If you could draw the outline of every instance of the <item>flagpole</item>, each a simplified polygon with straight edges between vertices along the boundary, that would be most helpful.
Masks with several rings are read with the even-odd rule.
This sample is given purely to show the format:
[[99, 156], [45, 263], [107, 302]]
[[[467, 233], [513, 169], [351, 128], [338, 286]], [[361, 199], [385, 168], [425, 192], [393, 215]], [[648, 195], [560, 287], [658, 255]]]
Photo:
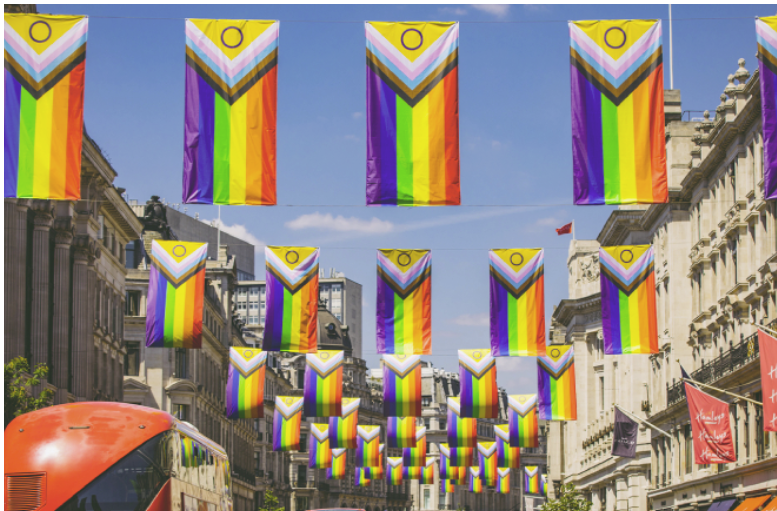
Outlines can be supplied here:
[[702, 383], [696, 381], [689, 378], [681, 378], [681, 380], [690, 383], [714, 390], [730, 396], [736, 398], [741, 399], [759, 406], [763, 407], [763, 403], [754, 400], [725, 390]]
[[616, 408], [632, 418], [632, 419], [636, 420], [641, 423], [642, 423], [658, 432], [663, 435], [669, 437], [671, 440], [672, 436], [661, 429], [646, 421], [640, 418], [617, 405], [613, 405], [613, 408]]
[[575, 229], [575, 222], [573, 219], [572, 224], [572, 229], [573, 241], [576, 240]]
[[673, 90], [673, 55], [672, 32], [672, 8], [671, 3], [668, 5], [669, 15], [669, 53], [670, 85], [670, 89]]
[[758, 329], [763, 330], [767, 333], [773, 336], [777, 336], [777, 331], [770, 329], [761, 325], [756, 325]]

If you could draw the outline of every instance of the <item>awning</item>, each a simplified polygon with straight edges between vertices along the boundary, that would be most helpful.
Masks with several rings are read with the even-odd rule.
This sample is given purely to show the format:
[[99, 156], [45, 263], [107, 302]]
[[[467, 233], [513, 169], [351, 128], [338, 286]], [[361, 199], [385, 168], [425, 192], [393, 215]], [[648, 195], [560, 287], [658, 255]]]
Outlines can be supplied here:
[[707, 510], [708, 511], [728, 511], [735, 504], [737, 499], [731, 498], [733, 499], [728, 499], [720, 501], [713, 502]]
[[765, 496], [749, 498], [742, 502], [734, 511], [754, 511], [770, 499], [771, 495], [765, 495]]
[[770, 501], [768, 505], [766, 505], [764, 509], [761, 511], [777, 511], [777, 497], [776, 497]]

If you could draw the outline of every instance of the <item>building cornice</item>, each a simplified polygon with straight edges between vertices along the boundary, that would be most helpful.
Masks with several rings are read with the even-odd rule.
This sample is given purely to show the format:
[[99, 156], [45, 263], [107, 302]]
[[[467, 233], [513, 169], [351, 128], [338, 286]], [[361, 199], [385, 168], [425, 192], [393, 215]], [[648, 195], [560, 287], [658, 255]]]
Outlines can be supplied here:
[[601, 307], [601, 297], [599, 292], [585, 297], [574, 299], [565, 299], [561, 300], [552, 315], [552, 319], [566, 327], [568, 327], [574, 317], [578, 315], [600, 311]]

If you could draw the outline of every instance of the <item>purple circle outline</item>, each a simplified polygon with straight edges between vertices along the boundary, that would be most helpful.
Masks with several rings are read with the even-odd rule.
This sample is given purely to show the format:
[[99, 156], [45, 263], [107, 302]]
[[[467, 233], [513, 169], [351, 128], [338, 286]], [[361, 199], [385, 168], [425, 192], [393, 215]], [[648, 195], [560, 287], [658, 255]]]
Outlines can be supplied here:
[[[233, 49], [238, 47], [242, 44], [243, 40], [243, 34], [241, 30], [237, 27], [235, 26], [230, 26], [225, 28], [222, 32], [221, 36], [221, 40], [222, 44], [228, 48]], [[237, 30], [240, 35], [240, 40], [236, 45], [232, 46], [228, 44], [224, 41], [224, 36], [227, 30], [231, 30], [229, 29], [233, 29]]]
[[[620, 258], [623, 263], [627, 264], [631, 263], [634, 259], [634, 255], [632, 251], [628, 249], [623, 249], [620, 255]], [[631, 256], [628, 261], [624, 259], [624, 254], [627, 253]]]
[[[612, 49], [620, 49], [625, 45], [627, 38], [625, 31], [619, 27], [611, 27], [605, 32], [604, 39], [605, 44]], [[617, 30], [621, 32], [623, 36], [623, 42], [618, 46], [614, 46], [609, 43], [607, 39], [608, 35], [612, 30]]]
[[[29, 32], [29, 36], [34, 42], [39, 43], [43, 43], [49, 40], [52, 34], [52, 30], [49, 24], [45, 21], [39, 20], [30, 25]], [[48, 36], [44, 39], [39, 40], [35, 38], [32, 34], [33, 29], [35, 25], [40, 24], [44, 24], [48, 28], [49, 32]]]
[[[409, 51], [413, 51], [419, 49], [423, 44], [423, 37], [422, 33], [418, 30], [414, 28], [409, 28], [404, 31], [401, 36], [400, 40], [403, 47]], [[412, 31], [415, 32], [419, 35], [420, 39], [419, 45], [413, 48], [408, 47], [404, 42], [404, 38], [407, 33]]]

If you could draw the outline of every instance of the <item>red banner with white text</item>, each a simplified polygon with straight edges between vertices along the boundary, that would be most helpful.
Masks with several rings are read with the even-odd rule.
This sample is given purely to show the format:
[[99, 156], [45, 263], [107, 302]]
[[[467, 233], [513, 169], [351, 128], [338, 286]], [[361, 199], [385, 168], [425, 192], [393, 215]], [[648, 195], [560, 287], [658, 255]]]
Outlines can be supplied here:
[[777, 339], [759, 329], [758, 337], [760, 357], [761, 376], [764, 424], [764, 431], [777, 431]]
[[693, 446], [696, 464], [719, 464], [736, 462], [736, 455], [733, 443], [728, 404], [708, 394], [689, 384], [684, 383], [688, 404], [693, 436]]

